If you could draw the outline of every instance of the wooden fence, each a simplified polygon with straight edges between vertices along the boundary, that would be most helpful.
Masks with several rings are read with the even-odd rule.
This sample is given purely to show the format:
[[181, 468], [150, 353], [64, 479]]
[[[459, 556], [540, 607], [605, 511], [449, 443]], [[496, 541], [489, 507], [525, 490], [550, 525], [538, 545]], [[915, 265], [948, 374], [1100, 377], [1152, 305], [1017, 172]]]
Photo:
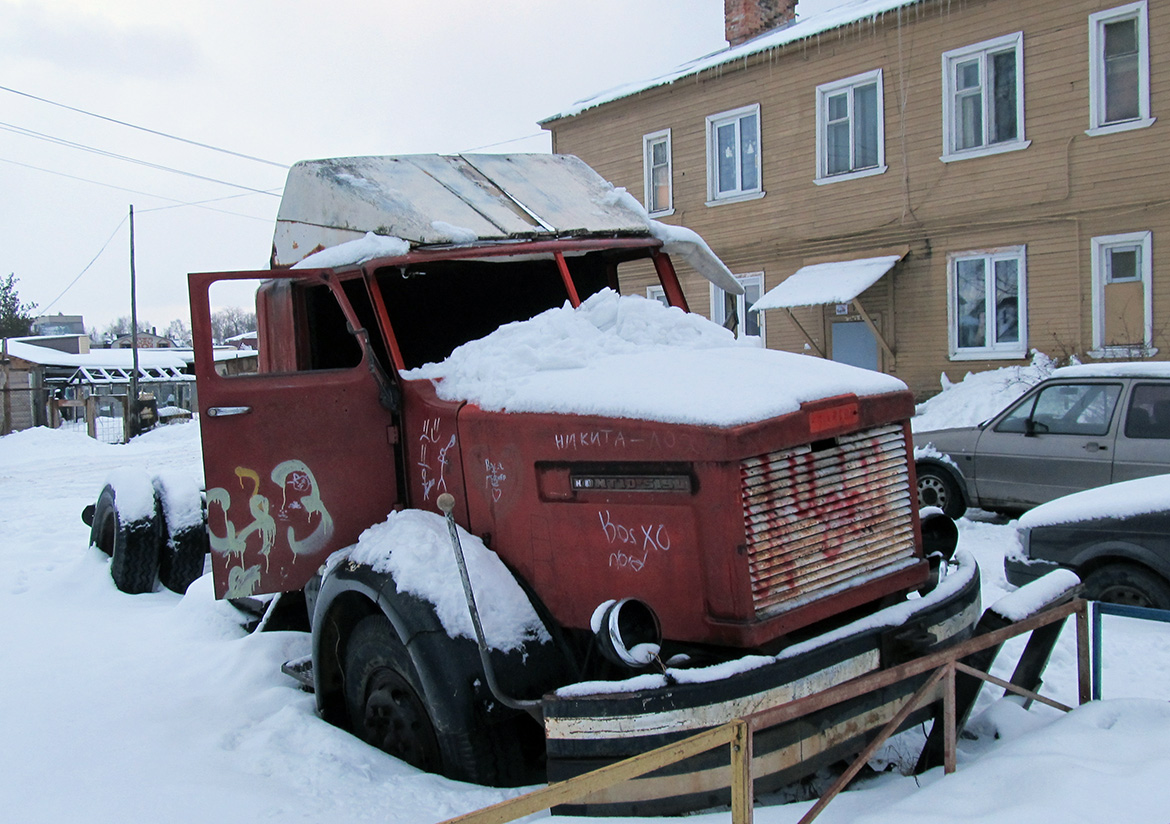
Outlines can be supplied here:
[[808, 714], [930, 672], [927, 682], [919, 689], [800, 821], [811, 823], [913, 711], [920, 707], [942, 701], [942, 713], [935, 723], [942, 724], [944, 744], [944, 772], [949, 774], [956, 769], [957, 722], [955, 674], [964, 673], [1025, 697], [1065, 711], [1073, 709], [1015, 684], [965, 665], [961, 659], [995, 648], [1014, 637], [1064, 621], [1069, 615], [1076, 614], [1078, 661], [1078, 694], [1080, 703], [1090, 701], [1089, 630], [1087, 602], [1076, 599], [1023, 620], [895, 667], [845, 682], [822, 692], [762, 710], [679, 741], [485, 808], [450, 819], [443, 824], [503, 824], [557, 805], [575, 803], [588, 795], [720, 746], [730, 746], [731, 792], [731, 816], [733, 824], [751, 824], [753, 817], [752, 744], [754, 732], [803, 717]]

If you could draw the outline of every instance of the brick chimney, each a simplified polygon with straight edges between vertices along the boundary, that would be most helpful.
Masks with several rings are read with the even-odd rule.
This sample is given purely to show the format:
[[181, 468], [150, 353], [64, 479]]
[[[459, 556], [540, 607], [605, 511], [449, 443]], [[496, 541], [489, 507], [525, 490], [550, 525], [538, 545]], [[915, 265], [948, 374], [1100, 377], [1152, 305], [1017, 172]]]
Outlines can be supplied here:
[[794, 19], [797, 0], [724, 0], [725, 8], [725, 36], [730, 46], [734, 47], [765, 32], [790, 22]]

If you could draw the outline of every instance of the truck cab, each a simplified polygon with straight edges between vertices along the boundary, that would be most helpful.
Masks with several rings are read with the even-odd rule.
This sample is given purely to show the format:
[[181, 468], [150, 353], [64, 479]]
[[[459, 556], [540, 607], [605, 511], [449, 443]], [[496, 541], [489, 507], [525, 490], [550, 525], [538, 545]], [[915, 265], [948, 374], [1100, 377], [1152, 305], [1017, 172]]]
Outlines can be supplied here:
[[[206, 485], [206, 517], [217, 598], [305, 592], [314, 637], [313, 685], [322, 715], [418, 766], [483, 783], [524, 783], [559, 756], [562, 766], [609, 758], [603, 745], [551, 744], [556, 691], [573, 683], [685, 668], [771, 655], [856, 620], [874, 655], [821, 651], [815, 662], [775, 668], [804, 675], [893, 664], [895, 646], [877, 636], [898, 629], [916, 651], [969, 632], [978, 608], [978, 577], [970, 564], [945, 596], [925, 600], [921, 621], [873, 622], [872, 615], [936, 584], [945, 559], [928, 560], [915, 500], [909, 426], [914, 400], [898, 379], [844, 365], [735, 344], [734, 336], [689, 311], [671, 257], [681, 259], [728, 292], [742, 288], [697, 235], [656, 221], [576, 158], [553, 155], [341, 158], [297, 164], [289, 173], [268, 271], [191, 274], [190, 289]], [[481, 648], [452, 630], [437, 596], [396, 583], [393, 559], [358, 550], [372, 527], [416, 512], [441, 524], [438, 501], [452, 495], [451, 529], [498, 557], [522, 596], [477, 591], [478, 600], [526, 599], [540, 626], [522, 645]], [[254, 295], [259, 330], [255, 371], [227, 370], [217, 361], [210, 321], [217, 292]], [[619, 270], [655, 280], [671, 305], [619, 294]], [[491, 667], [512, 701], [484, 687], [484, 667]], [[726, 385], [742, 375], [752, 390], [727, 401]], [[650, 641], [649, 655], [623, 657], [637, 639]], [[862, 733], [843, 720], [840, 747]], [[776, 688], [756, 671], [752, 690]]]

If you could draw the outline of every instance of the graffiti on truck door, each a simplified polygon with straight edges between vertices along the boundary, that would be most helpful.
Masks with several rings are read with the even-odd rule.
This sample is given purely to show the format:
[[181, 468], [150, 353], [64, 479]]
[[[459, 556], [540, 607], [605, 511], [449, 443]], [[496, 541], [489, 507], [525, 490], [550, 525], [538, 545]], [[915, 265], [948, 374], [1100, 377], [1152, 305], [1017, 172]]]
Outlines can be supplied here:
[[[333, 520], [321, 497], [318, 482], [310, 469], [303, 461], [292, 459], [278, 464], [270, 474], [270, 480], [279, 490], [279, 496], [261, 494], [261, 473], [246, 467], [236, 467], [235, 472], [239, 487], [234, 501], [246, 500], [247, 515], [233, 508], [233, 492], [224, 486], [207, 490], [208, 532], [212, 551], [227, 557], [228, 569], [228, 597], [242, 597], [253, 593], [263, 572], [269, 572], [272, 552], [281, 536], [280, 527], [285, 526], [284, 541], [293, 556], [311, 555], [323, 550], [333, 533]], [[256, 551], [251, 557], [260, 563], [245, 565], [245, 556], [250, 548]], [[221, 517], [222, 529], [216, 530]]]

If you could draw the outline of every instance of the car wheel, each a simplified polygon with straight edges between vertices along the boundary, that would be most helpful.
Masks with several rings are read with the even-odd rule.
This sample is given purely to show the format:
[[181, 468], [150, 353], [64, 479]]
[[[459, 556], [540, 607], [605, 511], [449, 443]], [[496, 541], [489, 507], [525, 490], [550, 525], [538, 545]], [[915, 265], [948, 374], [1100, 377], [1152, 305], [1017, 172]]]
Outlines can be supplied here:
[[959, 519], [965, 512], [967, 507], [959, 486], [946, 471], [931, 465], [918, 464], [916, 468], [917, 480], [917, 491], [919, 508], [930, 506], [938, 507], [944, 514], [953, 519]]
[[1142, 567], [1126, 564], [1111, 564], [1097, 569], [1085, 578], [1085, 592], [1088, 599], [1123, 605], [1170, 610], [1170, 584], [1159, 576]]

